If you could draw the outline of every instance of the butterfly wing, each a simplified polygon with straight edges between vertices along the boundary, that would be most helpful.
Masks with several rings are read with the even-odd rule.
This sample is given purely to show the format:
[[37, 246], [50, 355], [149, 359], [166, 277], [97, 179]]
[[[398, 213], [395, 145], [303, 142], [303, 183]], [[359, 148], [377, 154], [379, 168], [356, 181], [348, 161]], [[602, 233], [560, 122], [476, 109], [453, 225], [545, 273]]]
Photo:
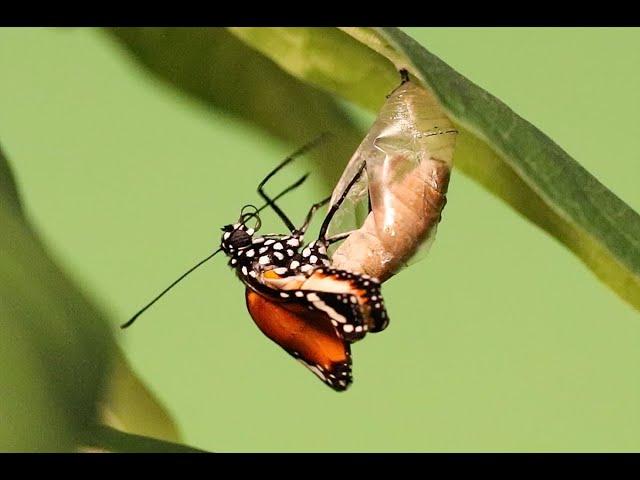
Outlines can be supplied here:
[[304, 302], [296, 301], [294, 297], [289, 301], [276, 300], [260, 294], [247, 287], [246, 292], [247, 308], [255, 323], [264, 334], [301, 362], [327, 385], [337, 391], [345, 391], [352, 382], [350, 345], [339, 336], [325, 312], [309, 309]]
[[299, 288], [303, 290], [310, 290], [316, 292], [329, 307], [336, 308], [336, 306], [348, 304], [353, 307], [354, 313], [346, 316], [347, 333], [351, 333], [351, 329], [348, 325], [353, 326], [353, 332], [357, 334], [362, 331], [378, 332], [383, 330], [388, 326], [389, 320], [381, 292], [379, 280], [368, 276], [333, 268], [317, 268]]
[[259, 276], [258, 283], [252, 287], [265, 296], [278, 301], [305, 303], [309, 309], [325, 313], [340, 335], [349, 342], [354, 342], [363, 338], [368, 331], [376, 333], [383, 330], [390, 324], [378, 280], [368, 276], [329, 267], [316, 267], [307, 277], [301, 276], [281, 277], [273, 270]]

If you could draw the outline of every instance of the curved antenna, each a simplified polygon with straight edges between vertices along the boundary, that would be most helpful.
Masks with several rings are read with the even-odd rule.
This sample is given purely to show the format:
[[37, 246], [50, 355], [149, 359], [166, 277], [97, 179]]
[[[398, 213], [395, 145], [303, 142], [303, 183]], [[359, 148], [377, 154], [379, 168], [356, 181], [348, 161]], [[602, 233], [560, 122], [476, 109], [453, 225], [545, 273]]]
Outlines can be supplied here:
[[143, 313], [155, 303], [170, 290], [183, 279], [203, 264], [212, 258], [218, 253], [223, 250], [220, 248], [202, 260], [188, 270], [173, 282], [152, 300], [145, 306], [140, 310], [130, 319], [126, 322], [119, 327], [123, 329], [128, 327]]
[[245, 210], [249, 208], [251, 208], [255, 211], [251, 213], [255, 213], [258, 211], [258, 207], [252, 204], [247, 204], [242, 207], [240, 216], [242, 217], [245, 213]]
[[[243, 225], [246, 225], [248, 221], [255, 217], [256, 223], [252, 230], [257, 231], [261, 228], [262, 222], [260, 217], [258, 214], [258, 207], [252, 204], [248, 204], [242, 207], [240, 216], [238, 221]], [[246, 212], [245, 210], [250, 208], [254, 210], [251, 212]]]
[[240, 218], [241, 224], [246, 226], [247, 222], [253, 218], [257, 219], [255, 224], [252, 228], [254, 232], [259, 230], [261, 228], [262, 224], [261, 218], [259, 216], [256, 212], [252, 212], [250, 213], [246, 213], [242, 214]]

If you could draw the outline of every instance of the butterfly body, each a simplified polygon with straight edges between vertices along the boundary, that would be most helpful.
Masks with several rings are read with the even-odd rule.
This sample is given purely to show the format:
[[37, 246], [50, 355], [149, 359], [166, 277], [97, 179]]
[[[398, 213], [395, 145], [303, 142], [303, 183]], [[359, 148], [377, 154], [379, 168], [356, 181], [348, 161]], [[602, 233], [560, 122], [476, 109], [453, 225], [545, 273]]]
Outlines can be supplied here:
[[328, 243], [319, 239], [303, 246], [303, 235], [295, 232], [291, 235], [276, 235], [254, 236], [254, 230], [241, 223], [225, 227], [221, 245], [225, 253], [230, 257], [229, 264], [246, 287], [245, 297], [248, 310], [255, 323], [263, 333], [306, 366], [326, 384], [338, 392], [344, 390], [352, 383], [350, 344], [363, 338], [368, 331], [381, 331], [388, 322], [377, 279], [330, 267], [330, 260], [327, 254]]
[[[304, 365], [326, 384], [336, 391], [345, 391], [352, 382], [352, 363], [350, 345], [364, 338], [368, 332], [378, 332], [386, 328], [389, 322], [377, 279], [355, 272], [334, 268], [328, 253], [329, 246], [348, 237], [349, 234], [327, 235], [330, 222], [341, 204], [364, 170], [364, 165], [358, 170], [337, 201], [332, 201], [315, 241], [304, 244], [304, 236], [315, 212], [333, 199], [329, 197], [311, 206], [303, 223], [296, 228], [275, 201], [304, 182], [307, 174], [271, 199], [264, 190], [265, 183], [294, 158], [313, 146], [313, 141], [283, 161], [260, 182], [257, 191], [266, 203], [260, 209], [250, 204], [242, 208], [238, 222], [224, 226], [219, 248], [179, 277], [121, 327], [126, 328], [181, 280], [222, 251], [229, 259], [228, 264], [245, 286], [245, 298], [247, 309], [259, 329], [269, 338]], [[288, 234], [255, 235], [261, 224], [258, 212], [269, 206], [287, 226]], [[247, 222], [254, 219], [254, 227], [247, 226]]]

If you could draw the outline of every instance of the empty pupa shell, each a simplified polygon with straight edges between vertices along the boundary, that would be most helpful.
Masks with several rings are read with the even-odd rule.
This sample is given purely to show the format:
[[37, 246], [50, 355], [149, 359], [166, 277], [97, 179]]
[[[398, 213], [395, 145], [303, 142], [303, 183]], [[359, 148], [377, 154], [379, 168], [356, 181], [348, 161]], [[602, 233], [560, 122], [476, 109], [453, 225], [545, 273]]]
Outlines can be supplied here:
[[350, 160], [332, 195], [331, 204], [335, 203], [364, 161], [367, 165], [362, 180], [367, 188], [355, 188], [346, 199], [354, 211], [357, 203], [368, 198], [371, 210], [362, 224], [332, 254], [333, 267], [365, 273], [384, 281], [404, 266], [421, 247], [427, 248], [433, 240], [445, 203], [457, 133], [435, 98], [425, 89], [413, 81], [405, 81], [390, 94], [370, 130]]

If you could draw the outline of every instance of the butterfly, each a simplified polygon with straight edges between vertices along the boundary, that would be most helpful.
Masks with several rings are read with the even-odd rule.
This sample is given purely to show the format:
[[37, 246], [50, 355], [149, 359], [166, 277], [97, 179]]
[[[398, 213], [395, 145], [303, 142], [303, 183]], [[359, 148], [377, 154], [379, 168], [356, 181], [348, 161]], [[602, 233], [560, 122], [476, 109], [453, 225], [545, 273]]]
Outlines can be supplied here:
[[[319, 139], [303, 147], [280, 163], [260, 182], [257, 191], [266, 203], [260, 208], [250, 205], [244, 206], [236, 223], [223, 226], [220, 248], [187, 271], [122, 326], [127, 328], [147, 309], [188, 274], [222, 251], [229, 259], [228, 263], [245, 287], [245, 301], [249, 314], [262, 332], [334, 390], [345, 391], [352, 382], [352, 362], [350, 344], [364, 338], [367, 333], [374, 333], [384, 330], [389, 323], [379, 280], [365, 274], [332, 267], [328, 251], [331, 245], [348, 237], [348, 232], [328, 237], [327, 232], [332, 219], [343, 203], [339, 199], [331, 205], [323, 221], [318, 237], [308, 244], [304, 240], [305, 234], [316, 212], [328, 203], [331, 197], [312, 205], [302, 224], [297, 228], [276, 203], [278, 199], [304, 182], [306, 175], [272, 199], [265, 191], [265, 184], [281, 169], [317, 143]], [[259, 213], [268, 206], [281, 218], [289, 233], [258, 235], [261, 224]], [[343, 201], [364, 170], [364, 164], [348, 183], [341, 196]]]

